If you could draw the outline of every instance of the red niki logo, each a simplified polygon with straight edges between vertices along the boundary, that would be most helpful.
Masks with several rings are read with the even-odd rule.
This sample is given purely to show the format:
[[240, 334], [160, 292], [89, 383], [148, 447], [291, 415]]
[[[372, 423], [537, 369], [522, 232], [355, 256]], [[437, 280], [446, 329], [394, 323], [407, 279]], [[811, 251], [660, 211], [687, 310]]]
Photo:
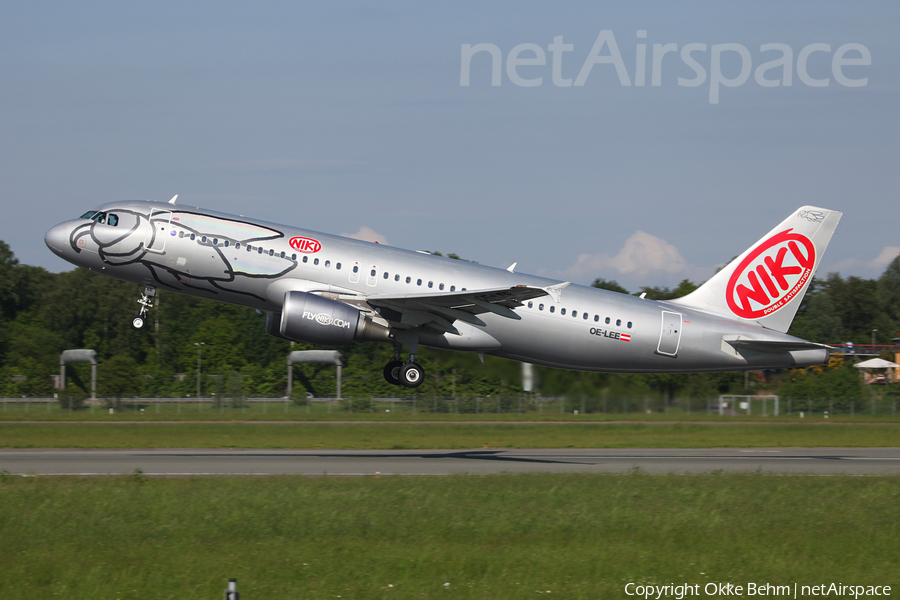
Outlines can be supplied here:
[[729, 280], [726, 291], [727, 304], [733, 313], [742, 318], [753, 319], [773, 314], [794, 299], [811, 277], [816, 258], [814, 245], [808, 237], [788, 229], [773, 236], [761, 244], [740, 263]]
[[289, 243], [291, 247], [301, 253], [310, 254], [318, 252], [321, 248], [321, 243], [314, 239], [302, 237], [294, 237], [290, 239]]

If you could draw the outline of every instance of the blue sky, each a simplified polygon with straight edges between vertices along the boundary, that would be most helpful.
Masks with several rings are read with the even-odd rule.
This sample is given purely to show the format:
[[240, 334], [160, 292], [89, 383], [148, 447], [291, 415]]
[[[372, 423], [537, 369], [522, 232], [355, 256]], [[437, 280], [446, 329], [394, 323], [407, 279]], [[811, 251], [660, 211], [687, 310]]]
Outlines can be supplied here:
[[[0, 186], [5, 214], [0, 233], [22, 262], [58, 271], [69, 267], [43, 246], [42, 235], [51, 225], [105, 202], [121, 199], [167, 200], [176, 193], [182, 202], [338, 234], [368, 233], [399, 247], [455, 252], [478, 262], [587, 283], [597, 276], [617, 280], [633, 291], [642, 285], [673, 285], [685, 277], [700, 282], [801, 205], [811, 204], [845, 212], [821, 270], [875, 277], [900, 250], [898, 187], [900, 58], [896, 33], [900, 6], [894, 2], [478, 3], [360, 2], [253, 4], [216, 2], [86, 3], [6, 3], [0, 26]], [[562, 53], [561, 78], [577, 79], [601, 31], [611, 31], [631, 86], [623, 86], [614, 64], [595, 63], [583, 85], [555, 86], [550, 45], [558, 35], [573, 49]], [[718, 104], [710, 104], [713, 46], [743, 45], [750, 58], [748, 80], [734, 87], [719, 86]], [[790, 47], [792, 84], [767, 88], [756, 83], [754, 70], [782, 53], [759, 48], [773, 42]], [[485, 51], [472, 58], [469, 86], [460, 86], [463, 44], [494, 44], [503, 56], [499, 87], [491, 85], [491, 55]], [[845, 44], [863, 45], [872, 64], [843, 66], [841, 73], [866, 85], [842, 86], [833, 75], [834, 54]], [[509, 76], [510, 52], [522, 43], [540, 46], [546, 64], [514, 66], [513, 75], [542, 82], [532, 87], [517, 86]], [[687, 44], [705, 44], [708, 49], [691, 55], [705, 71], [705, 83], [692, 88], [678, 83], [696, 76], [680, 54]], [[721, 49], [721, 77], [738, 80], [744, 63], [738, 51]], [[805, 71], [823, 87], [805, 85], [798, 72], [799, 54], [811, 44], [828, 44], [830, 51], [810, 52]], [[676, 44], [676, 51], [662, 56], [659, 86], [651, 85], [653, 44]], [[646, 85], [636, 85], [638, 44], [646, 44]], [[764, 78], [781, 81], [784, 69], [774, 68]], [[526, 48], [519, 59], [538, 58]], [[613, 55], [607, 44], [598, 55]]]

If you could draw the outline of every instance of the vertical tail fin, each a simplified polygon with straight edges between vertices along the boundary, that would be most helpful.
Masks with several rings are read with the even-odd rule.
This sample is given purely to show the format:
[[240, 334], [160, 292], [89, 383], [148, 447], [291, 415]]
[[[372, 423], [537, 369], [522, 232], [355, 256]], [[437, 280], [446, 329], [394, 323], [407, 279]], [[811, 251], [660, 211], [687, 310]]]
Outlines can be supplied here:
[[757, 323], [761, 326], [781, 332], [787, 331], [810, 284], [842, 213], [805, 205], [796, 211], [783, 222], [717, 273], [693, 293], [671, 302], [685, 307]]

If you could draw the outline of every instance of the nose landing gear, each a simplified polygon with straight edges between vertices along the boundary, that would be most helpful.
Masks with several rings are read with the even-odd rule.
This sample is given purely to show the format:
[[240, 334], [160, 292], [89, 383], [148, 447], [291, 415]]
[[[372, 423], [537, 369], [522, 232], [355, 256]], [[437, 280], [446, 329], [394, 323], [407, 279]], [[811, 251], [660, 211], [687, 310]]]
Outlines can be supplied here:
[[147, 311], [153, 306], [152, 301], [156, 294], [156, 288], [152, 286], [145, 286], [140, 299], [136, 302], [142, 306], [138, 314], [133, 317], [131, 324], [132, 328], [136, 330], [140, 330], [144, 327], [146, 318]]

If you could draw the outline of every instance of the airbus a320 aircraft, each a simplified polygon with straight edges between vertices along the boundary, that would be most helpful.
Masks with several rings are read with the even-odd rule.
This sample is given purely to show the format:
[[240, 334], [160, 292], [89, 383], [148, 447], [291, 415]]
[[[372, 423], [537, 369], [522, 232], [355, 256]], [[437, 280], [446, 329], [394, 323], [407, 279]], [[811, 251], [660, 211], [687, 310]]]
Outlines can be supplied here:
[[[657, 301], [514, 272], [514, 265], [505, 270], [213, 211], [175, 205], [176, 197], [169, 202], [129, 201], [106, 204], [48, 230], [44, 241], [54, 253], [75, 265], [138, 284], [140, 312], [133, 318], [133, 327], [140, 330], [158, 288], [266, 310], [266, 332], [291, 341], [340, 346], [355, 340], [378, 340], [393, 344], [395, 356], [384, 368], [384, 377], [391, 383], [414, 388], [422, 383], [425, 373], [415, 359], [420, 345], [475, 352], [564, 369], [612, 372], [673, 373], [773, 369], [816, 365], [828, 362], [829, 347], [786, 334], [842, 213], [813, 207], [801, 207], [689, 296], [669, 301]], [[408, 359], [401, 359], [402, 345], [408, 348]]]

